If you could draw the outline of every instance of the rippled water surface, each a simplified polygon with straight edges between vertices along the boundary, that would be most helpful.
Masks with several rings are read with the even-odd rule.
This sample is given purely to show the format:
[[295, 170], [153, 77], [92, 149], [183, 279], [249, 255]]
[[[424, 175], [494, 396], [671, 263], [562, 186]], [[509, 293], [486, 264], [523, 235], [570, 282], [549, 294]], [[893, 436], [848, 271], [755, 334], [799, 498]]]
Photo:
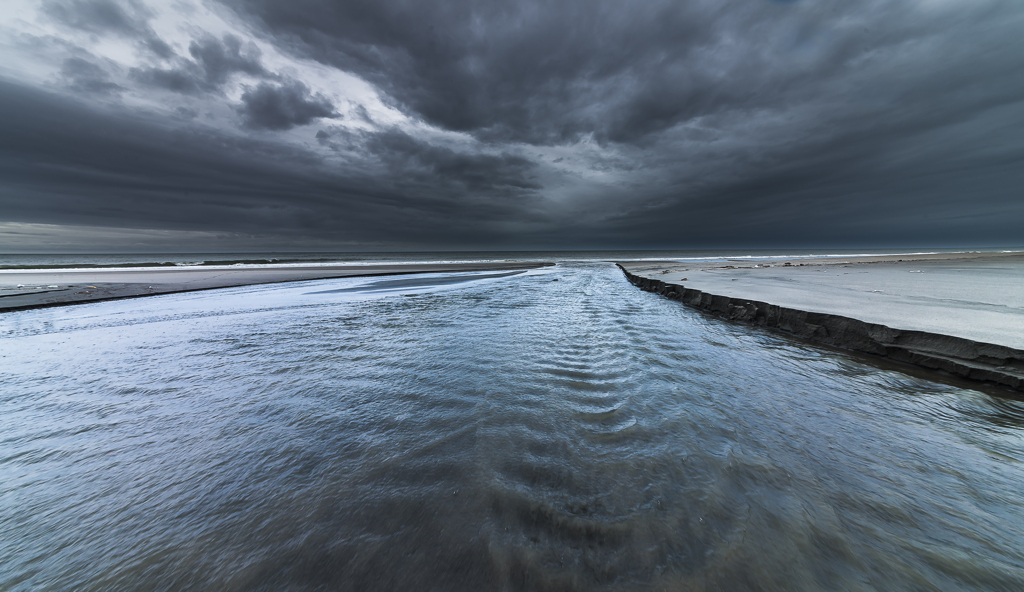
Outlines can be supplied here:
[[1024, 404], [897, 373], [761, 331], [717, 321], [631, 286], [610, 264], [576, 263], [516, 275], [475, 274], [336, 280], [212, 291], [4, 314], [0, 323], [0, 590], [1022, 590], [1024, 581]]

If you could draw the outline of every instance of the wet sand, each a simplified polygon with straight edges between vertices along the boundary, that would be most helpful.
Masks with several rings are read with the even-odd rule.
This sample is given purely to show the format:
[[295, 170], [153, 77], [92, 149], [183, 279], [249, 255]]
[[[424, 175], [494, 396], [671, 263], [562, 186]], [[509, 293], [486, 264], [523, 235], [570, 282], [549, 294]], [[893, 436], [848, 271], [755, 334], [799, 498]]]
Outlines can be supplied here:
[[546, 262], [509, 262], [431, 264], [306, 266], [279, 267], [132, 269], [0, 270], [0, 313], [13, 311], [115, 299], [260, 284], [351, 277], [400, 275], [424, 273], [495, 271], [529, 269], [554, 265]]
[[635, 284], [731, 319], [765, 325], [817, 341], [944, 370], [963, 376], [995, 382], [1020, 390], [1024, 385], [1024, 254], [960, 253], [950, 254], [798, 260], [700, 262], [626, 262], [619, 264]]

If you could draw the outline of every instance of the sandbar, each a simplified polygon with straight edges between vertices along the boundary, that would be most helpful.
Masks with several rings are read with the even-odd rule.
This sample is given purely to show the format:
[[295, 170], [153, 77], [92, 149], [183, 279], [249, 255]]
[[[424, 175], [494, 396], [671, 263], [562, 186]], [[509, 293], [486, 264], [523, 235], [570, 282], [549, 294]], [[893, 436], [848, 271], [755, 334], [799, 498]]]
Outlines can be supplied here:
[[173, 293], [261, 284], [353, 277], [400, 275], [430, 273], [495, 271], [531, 269], [554, 265], [548, 262], [506, 262], [441, 263], [376, 265], [336, 265], [298, 266], [139, 268], [40, 270], [0, 270], [0, 313], [13, 311]]
[[742, 260], [709, 262], [652, 261], [618, 263], [630, 280], [639, 287], [662, 294], [729, 319], [763, 325], [831, 345], [882, 356], [1024, 391], [1024, 254], [1018, 253], [966, 253], [813, 259]]

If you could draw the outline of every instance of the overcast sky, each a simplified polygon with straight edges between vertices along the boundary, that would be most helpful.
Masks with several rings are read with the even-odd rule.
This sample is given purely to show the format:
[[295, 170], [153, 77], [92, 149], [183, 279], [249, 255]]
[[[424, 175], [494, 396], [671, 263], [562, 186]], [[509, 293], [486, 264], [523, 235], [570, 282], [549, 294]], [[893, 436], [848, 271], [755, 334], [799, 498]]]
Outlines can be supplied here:
[[486, 249], [846, 246], [1019, 246], [1024, 242], [1024, 3], [1019, 0], [559, 0], [490, 2], [478, 0], [4, 0], [0, 26], [0, 251], [339, 249]]

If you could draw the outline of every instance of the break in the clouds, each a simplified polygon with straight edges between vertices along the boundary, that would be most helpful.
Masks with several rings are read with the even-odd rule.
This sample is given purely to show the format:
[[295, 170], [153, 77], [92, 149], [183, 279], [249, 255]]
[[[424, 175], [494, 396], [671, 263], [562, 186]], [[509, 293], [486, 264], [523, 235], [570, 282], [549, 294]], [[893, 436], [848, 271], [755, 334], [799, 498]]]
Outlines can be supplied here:
[[1014, 0], [792, 1], [748, 0], [447, 2], [276, 0], [145, 2], [141, 0], [11, 0], [0, 19], [0, 224], [37, 229], [4, 248], [24, 250], [77, 240], [86, 248], [143, 248], [149, 232], [156, 246], [181, 235], [185, 247], [316, 248], [579, 248], [902, 244], [937, 245], [1020, 244], [1024, 178], [1024, 4]]

